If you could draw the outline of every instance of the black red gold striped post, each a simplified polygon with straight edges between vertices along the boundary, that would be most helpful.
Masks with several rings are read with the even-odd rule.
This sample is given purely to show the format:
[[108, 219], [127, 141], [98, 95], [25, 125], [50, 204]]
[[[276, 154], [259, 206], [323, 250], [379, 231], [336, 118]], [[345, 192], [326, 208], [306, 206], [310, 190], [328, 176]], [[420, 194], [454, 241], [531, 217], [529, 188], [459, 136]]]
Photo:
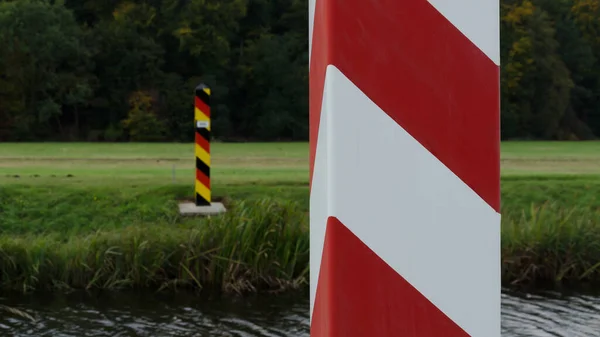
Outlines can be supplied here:
[[195, 191], [195, 202], [197, 206], [207, 206], [211, 205], [210, 165], [210, 99], [211, 91], [206, 85], [201, 84], [195, 88], [195, 109], [194, 113], [195, 125], [195, 146], [196, 168]]

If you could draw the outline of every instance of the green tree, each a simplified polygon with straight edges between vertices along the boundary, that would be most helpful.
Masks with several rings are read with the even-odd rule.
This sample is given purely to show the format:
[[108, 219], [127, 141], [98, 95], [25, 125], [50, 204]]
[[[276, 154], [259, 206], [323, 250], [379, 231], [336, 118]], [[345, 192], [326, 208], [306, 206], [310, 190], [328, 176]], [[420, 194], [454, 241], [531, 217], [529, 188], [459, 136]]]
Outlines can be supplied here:
[[[136, 132], [146, 128], [160, 130], [158, 139], [188, 141], [193, 140], [193, 90], [201, 82], [208, 84], [214, 93], [211, 98], [212, 136], [224, 140], [306, 140], [308, 136], [308, 53], [307, 0], [0, 0], [0, 120], [0, 140], [131, 140], [150, 131]], [[502, 137], [534, 139], [590, 139], [600, 135], [600, 0], [501, 0], [501, 79]], [[150, 98], [151, 106], [132, 106], [130, 100], [142, 93]]]
[[[92, 103], [95, 113], [88, 122], [92, 129], [102, 129], [118, 123], [126, 117], [128, 109], [128, 98], [131, 93], [138, 90], [151, 91], [160, 86], [163, 75], [162, 67], [164, 63], [164, 51], [162, 47], [149, 33], [145, 33], [143, 29], [152, 15], [151, 10], [144, 8], [138, 11], [133, 7], [122, 5], [114, 11], [112, 20], [101, 21], [93, 28], [95, 75], [100, 85], [96, 90]], [[137, 21], [129, 17], [138, 17]], [[138, 13], [146, 13], [146, 17]]]
[[80, 101], [68, 101], [67, 97], [73, 94], [77, 87], [88, 93], [89, 85], [86, 76], [89, 66], [87, 61], [89, 54], [83, 41], [83, 34], [71, 12], [59, 4], [51, 4], [46, 1], [36, 1], [24, 0], [20, 1], [0, 3], [0, 43], [3, 47], [0, 51], [0, 97], [7, 99], [1, 113], [9, 124], [3, 128], [10, 128], [10, 136], [15, 139], [31, 139], [51, 136], [54, 129], [64, 133], [61, 117], [64, 111], [75, 105], [81, 105]]
[[575, 107], [583, 122], [598, 136], [600, 136], [600, 64], [598, 61], [600, 58], [600, 21], [600, 4], [598, 0], [573, 0], [570, 15], [574, 18], [574, 22], [581, 32], [583, 39], [589, 47], [594, 58], [594, 63], [586, 67], [585, 71], [582, 75], [580, 92], [581, 92], [581, 99]]
[[144, 92], [138, 91], [133, 93], [132, 93], [129, 99], [130, 109], [127, 117], [122, 123], [124, 127], [128, 132], [131, 140], [136, 141], [141, 141], [145, 142], [152, 141], [163, 141], [166, 132], [164, 123], [157, 116], [154, 108], [152, 96]]
[[503, 134], [504, 139], [513, 137], [542, 139], [557, 138], [561, 133], [561, 123], [565, 117], [570, 100], [570, 93], [573, 86], [569, 71], [558, 53], [558, 43], [555, 37], [555, 30], [546, 12], [528, 0], [504, 3], [502, 10], [502, 32], [505, 36], [505, 43], [501, 52], [503, 68], [501, 81], [503, 110], [502, 112]]

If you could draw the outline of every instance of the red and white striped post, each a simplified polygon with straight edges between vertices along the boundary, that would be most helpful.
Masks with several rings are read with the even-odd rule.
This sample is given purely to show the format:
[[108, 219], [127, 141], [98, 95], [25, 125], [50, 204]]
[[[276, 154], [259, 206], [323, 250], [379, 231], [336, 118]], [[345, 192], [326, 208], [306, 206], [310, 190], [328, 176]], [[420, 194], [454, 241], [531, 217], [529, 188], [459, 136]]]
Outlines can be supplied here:
[[499, 44], [499, 0], [343, 0], [310, 0], [310, 107], [311, 179], [310, 214], [311, 250], [311, 337], [359, 336], [446, 337], [500, 337], [500, 323]]

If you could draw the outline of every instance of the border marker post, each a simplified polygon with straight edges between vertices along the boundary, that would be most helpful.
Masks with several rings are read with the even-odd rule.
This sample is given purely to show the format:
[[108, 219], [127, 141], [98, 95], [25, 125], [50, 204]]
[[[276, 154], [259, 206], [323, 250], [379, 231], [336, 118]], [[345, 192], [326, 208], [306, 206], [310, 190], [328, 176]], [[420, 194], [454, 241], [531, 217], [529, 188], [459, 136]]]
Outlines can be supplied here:
[[500, 249], [499, 0], [377, 0], [309, 0], [310, 124], [310, 304], [311, 337], [401, 336], [406, 337], [500, 337]]
[[204, 84], [200, 84], [195, 90], [194, 114], [195, 132], [195, 165], [196, 169], [195, 192], [195, 202], [196, 206], [207, 206], [211, 205], [211, 190], [210, 167], [211, 163], [210, 150], [210, 100], [211, 90]]
[[211, 90], [206, 84], [200, 84], [195, 88], [194, 103], [195, 156], [195, 171], [194, 202], [183, 202], [179, 204], [179, 210], [181, 215], [196, 215], [205, 216], [216, 215], [227, 211], [223, 203], [213, 201], [211, 181], [211, 150], [210, 146], [211, 130], [211, 113], [210, 104]]

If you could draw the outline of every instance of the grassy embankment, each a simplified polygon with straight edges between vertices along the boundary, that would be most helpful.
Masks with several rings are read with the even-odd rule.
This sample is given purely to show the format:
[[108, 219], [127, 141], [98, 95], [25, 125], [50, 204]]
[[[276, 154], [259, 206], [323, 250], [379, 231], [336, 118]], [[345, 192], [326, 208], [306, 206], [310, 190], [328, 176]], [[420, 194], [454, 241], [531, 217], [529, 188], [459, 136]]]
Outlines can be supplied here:
[[600, 142], [574, 143], [505, 143], [502, 147], [502, 265], [503, 284], [508, 285], [534, 285], [542, 283], [549, 285], [591, 285], [595, 287], [600, 286]]
[[179, 217], [176, 199], [192, 197], [193, 193], [193, 145], [167, 144], [0, 144], [0, 282], [0, 289], [26, 290], [48, 288], [188, 287], [219, 288], [228, 291], [251, 291], [256, 288], [281, 289], [301, 285], [308, 272], [308, 241], [306, 211], [308, 199], [306, 183], [306, 144], [290, 145], [232, 145], [213, 144], [213, 172], [214, 194], [233, 200], [232, 209], [226, 216], [206, 219]]
[[[158, 288], [189, 287], [216, 288], [228, 291], [276, 290], [303, 285], [308, 272], [308, 236], [306, 212], [308, 208], [307, 163], [307, 144], [218, 144], [213, 144], [213, 179], [215, 195], [225, 197], [232, 210], [227, 215], [208, 219], [182, 218], [178, 215], [176, 199], [192, 196], [193, 146], [178, 144], [0, 144], [0, 289], [30, 290], [34, 289], [147, 287]], [[600, 143], [503, 143], [502, 216], [503, 283], [529, 284], [542, 281], [600, 281], [600, 177]]]

